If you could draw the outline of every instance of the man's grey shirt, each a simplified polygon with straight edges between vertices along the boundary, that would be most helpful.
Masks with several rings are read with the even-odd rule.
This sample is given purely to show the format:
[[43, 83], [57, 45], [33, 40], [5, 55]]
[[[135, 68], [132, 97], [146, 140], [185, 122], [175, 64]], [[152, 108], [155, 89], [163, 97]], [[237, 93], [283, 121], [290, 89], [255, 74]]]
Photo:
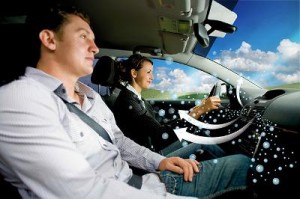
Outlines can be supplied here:
[[96, 92], [82, 83], [78, 82], [76, 90], [84, 99], [81, 107], [77, 104], [79, 108], [95, 120], [108, 132], [113, 144], [103, 139], [75, 114], [69, 111], [61, 98], [73, 103], [76, 103], [68, 98], [61, 81], [35, 68], [27, 67], [24, 77], [0, 88], [0, 170], [7, 180], [17, 186], [23, 198], [45, 198], [49, 199], [56, 198], [70, 199], [81, 198], [99, 199], [124, 198], [141, 198], [145, 199], [164, 198], [178, 198], [166, 193], [164, 184], [159, 181], [157, 174], [148, 174], [143, 176], [143, 185], [141, 191], [126, 184], [133, 174], [128, 164], [156, 173], [159, 163], [164, 157], [141, 146], [124, 136], [116, 124], [113, 114]]

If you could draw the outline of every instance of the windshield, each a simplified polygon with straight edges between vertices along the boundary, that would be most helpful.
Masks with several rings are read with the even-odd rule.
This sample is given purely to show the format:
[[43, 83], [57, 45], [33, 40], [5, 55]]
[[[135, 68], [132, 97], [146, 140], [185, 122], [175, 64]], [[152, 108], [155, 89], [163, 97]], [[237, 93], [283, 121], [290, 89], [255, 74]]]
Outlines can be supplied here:
[[[226, 34], [224, 38], [210, 38], [213, 43], [207, 50], [197, 45], [194, 52], [199, 55], [203, 55], [235, 71], [239, 74], [261, 86], [268, 89], [273, 88], [293, 88], [300, 89], [300, 27], [299, 0], [266, 0], [262, 1], [250, 0], [239, 0], [233, 10], [237, 14], [237, 18], [234, 24], [237, 28], [237, 31], [231, 34]], [[230, 1], [217, 1], [225, 6], [229, 7], [231, 5], [225, 5]]]

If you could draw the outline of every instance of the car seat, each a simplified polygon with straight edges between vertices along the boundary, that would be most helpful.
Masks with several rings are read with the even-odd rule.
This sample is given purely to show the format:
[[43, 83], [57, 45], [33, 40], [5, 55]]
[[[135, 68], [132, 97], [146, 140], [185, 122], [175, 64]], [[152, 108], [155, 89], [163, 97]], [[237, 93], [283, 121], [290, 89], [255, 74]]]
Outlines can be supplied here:
[[20, 76], [24, 74], [26, 65], [28, 65], [31, 57], [31, 52], [30, 45], [27, 45], [27, 34], [25, 26], [22, 24], [6, 24], [1, 26], [4, 28], [0, 30], [0, 37], [2, 38], [1, 43], [2, 54], [0, 55], [1, 61], [0, 86], [4, 85], [16, 79]]
[[8, 182], [4, 180], [4, 178], [0, 173], [0, 188], [1, 194], [0, 198], [2, 198], [1, 196], [5, 197], [3, 198], [16, 199], [21, 199], [21, 197], [19, 193], [17, 188], [12, 185]]
[[113, 111], [113, 107], [116, 100], [121, 90], [122, 85], [120, 85], [118, 79], [117, 62], [112, 59], [111, 57], [107, 56], [103, 56], [101, 57], [100, 57], [96, 64], [95, 64], [93, 72], [91, 76], [91, 82], [94, 84], [102, 86], [107, 88], [107, 92], [103, 93], [101, 93], [101, 95], [103, 99], [109, 108]]

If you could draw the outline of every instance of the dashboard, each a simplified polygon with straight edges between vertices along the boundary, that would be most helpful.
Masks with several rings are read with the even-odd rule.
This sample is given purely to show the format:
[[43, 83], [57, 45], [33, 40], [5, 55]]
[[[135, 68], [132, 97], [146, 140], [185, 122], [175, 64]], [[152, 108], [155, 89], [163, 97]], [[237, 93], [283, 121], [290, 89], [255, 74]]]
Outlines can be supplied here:
[[286, 89], [275, 89], [267, 91], [265, 94], [256, 98], [251, 102], [244, 106], [241, 112], [241, 117], [248, 119], [254, 117], [254, 116], [261, 117], [264, 123], [272, 122], [276, 126], [278, 127], [299, 135], [300, 133], [300, 91], [296, 90]]

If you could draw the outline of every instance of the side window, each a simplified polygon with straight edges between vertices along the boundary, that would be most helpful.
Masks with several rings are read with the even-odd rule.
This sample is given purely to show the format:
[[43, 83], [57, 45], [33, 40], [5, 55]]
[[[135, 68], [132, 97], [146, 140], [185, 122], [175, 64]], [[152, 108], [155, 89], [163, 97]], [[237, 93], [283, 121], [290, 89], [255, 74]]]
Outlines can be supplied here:
[[152, 83], [151, 88], [146, 90], [141, 93], [143, 97], [148, 100], [190, 100], [201, 100], [206, 97], [207, 97], [214, 85], [218, 80], [217, 78], [202, 71], [196, 68], [191, 67], [187, 65], [169, 61], [157, 59], [152, 59], [154, 67], [153, 68], [153, 75], [154, 79]]

